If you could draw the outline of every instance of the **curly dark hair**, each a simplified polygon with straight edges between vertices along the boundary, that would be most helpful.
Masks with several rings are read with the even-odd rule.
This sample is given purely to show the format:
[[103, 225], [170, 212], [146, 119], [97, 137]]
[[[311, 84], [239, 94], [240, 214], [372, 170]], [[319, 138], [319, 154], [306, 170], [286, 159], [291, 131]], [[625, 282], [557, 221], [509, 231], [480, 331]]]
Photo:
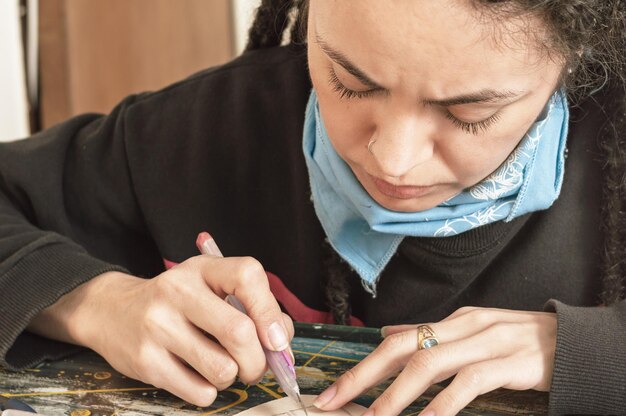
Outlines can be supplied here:
[[[565, 69], [562, 82], [573, 105], [605, 88], [616, 89], [616, 101], [603, 107], [610, 121], [603, 128], [602, 141], [599, 145], [603, 152], [603, 227], [604, 242], [603, 265], [603, 288], [599, 301], [606, 305], [614, 303], [626, 296], [626, 133], [626, 0], [470, 0], [477, 11], [485, 18], [536, 17], [545, 24], [548, 36], [534, 36], [544, 51], [563, 60]], [[250, 50], [278, 46], [289, 28], [291, 44], [303, 44], [306, 40], [306, 18], [308, 11], [308, 0], [262, 0], [250, 31], [246, 50]], [[326, 285], [327, 300], [337, 323], [346, 323], [350, 312], [347, 290], [346, 274], [350, 272], [330, 248], [326, 265], [329, 270]]]

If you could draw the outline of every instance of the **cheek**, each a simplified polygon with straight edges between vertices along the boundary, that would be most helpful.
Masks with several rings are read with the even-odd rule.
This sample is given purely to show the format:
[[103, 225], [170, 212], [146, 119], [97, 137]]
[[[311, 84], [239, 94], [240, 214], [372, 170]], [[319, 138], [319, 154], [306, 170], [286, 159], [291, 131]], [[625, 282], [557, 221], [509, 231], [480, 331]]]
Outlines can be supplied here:
[[369, 140], [375, 130], [373, 106], [367, 102], [354, 99], [340, 99], [338, 93], [334, 91], [328, 79], [329, 75], [326, 60], [320, 56], [320, 52], [315, 48], [309, 48], [309, 66], [311, 79], [319, 102], [320, 109], [326, 130], [337, 153], [346, 161], [359, 159], [359, 150], [366, 149]]
[[[467, 136], [460, 138], [455, 145], [450, 144], [442, 149], [442, 155], [458, 180], [460, 185], [464, 188], [474, 185], [496, 170], [508, 157], [517, 146], [527, 130], [527, 126], [507, 128], [482, 138]], [[528, 125], [533, 123], [528, 121]]]
[[375, 130], [373, 113], [365, 103], [356, 103], [346, 100], [339, 100], [335, 92], [322, 86], [322, 88], [316, 88], [320, 109], [326, 130], [331, 141], [336, 151], [342, 158], [348, 162], [361, 158], [367, 145]]
[[459, 154], [459, 158], [463, 159], [464, 166], [458, 164], [459, 178], [463, 178], [463, 186], [465, 187], [473, 185], [486, 177], [498, 168], [512, 153], [536, 120], [552, 92], [551, 90], [547, 90], [542, 94], [535, 95], [532, 100], [518, 103], [509, 108], [498, 123], [498, 127], [484, 137], [473, 142], [472, 137], [466, 137], [468, 143], [476, 143], [466, 148], [465, 155]]

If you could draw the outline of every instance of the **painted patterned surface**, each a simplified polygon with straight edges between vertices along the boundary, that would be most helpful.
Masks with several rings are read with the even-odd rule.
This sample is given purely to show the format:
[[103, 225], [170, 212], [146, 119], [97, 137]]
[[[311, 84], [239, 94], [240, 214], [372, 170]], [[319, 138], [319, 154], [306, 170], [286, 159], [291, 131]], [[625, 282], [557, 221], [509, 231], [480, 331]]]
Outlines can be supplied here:
[[[270, 373], [257, 385], [251, 387], [237, 382], [227, 390], [220, 392], [216, 401], [211, 407], [201, 408], [188, 404], [166, 392], [125, 377], [113, 370], [102, 358], [91, 352], [85, 352], [67, 359], [43, 364], [38, 367], [21, 372], [9, 372], [0, 369], [0, 394], [22, 400], [47, 416], [65, 415], [70, 416], [99, 416], [198, 415], [233, 415], [254, 405], [284, 396]], [[298, 337], [294, 339], [292, 346], [296, 359], [298, 378], [302, 394], [318, 394], [342, 373], [358, 362], [374, 349], [375, 345], [337, 340]], [[498, 390], [481, 397], [460, 414], [465, 415], [513, 415], [547, 414], [547, 394], [535, 392], [516, 392], [505, 390]], [[410, 407], [402, 415], [416, 415], [442, 387], [434, 386]], [[389, 382], [385, 382], [354, 401], [365, 406], [369, 405]]]

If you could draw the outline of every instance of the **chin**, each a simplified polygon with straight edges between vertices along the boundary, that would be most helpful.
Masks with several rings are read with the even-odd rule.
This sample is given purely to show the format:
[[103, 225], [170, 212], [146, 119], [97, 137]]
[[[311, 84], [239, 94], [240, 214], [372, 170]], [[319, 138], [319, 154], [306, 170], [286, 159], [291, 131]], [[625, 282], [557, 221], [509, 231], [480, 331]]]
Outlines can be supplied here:
[[411, 213], [425, 211], [435, 207], [447, 199], [431, 198], [433, 197], [426, 198], [400, 199], [392, 198], [382, 195], [373, 195], [370, 192], [370, 196], [380, 205], [386, 209], [393, 211]]

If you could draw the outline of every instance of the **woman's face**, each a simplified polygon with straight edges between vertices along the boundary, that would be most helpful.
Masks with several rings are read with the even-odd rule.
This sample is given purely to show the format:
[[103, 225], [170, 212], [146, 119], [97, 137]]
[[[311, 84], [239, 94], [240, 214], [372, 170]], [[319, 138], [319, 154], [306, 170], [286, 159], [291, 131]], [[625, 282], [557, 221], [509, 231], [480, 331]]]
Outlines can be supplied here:
[[[390, 210], [410, 212], [432, 208], [489, 175], [506, 159], [541, 112], [558, 84], [563, 64], [548, 58], [537, 45], [536, 38], [527, 38], [528, 29], [540, 31], [541, 23], [533, 20], [494, 21], [489, 18], [480, 19], [480, 9], [473, 8], [469, 0], [358, 0], [311, 0], [309, 5], [308, 52], [310, 72], [327, 132], [337, 152], [350, 167], [366, 191], [380, 204]], [[375, 141], [369, 152], [368, 144], [371, 140]]]

